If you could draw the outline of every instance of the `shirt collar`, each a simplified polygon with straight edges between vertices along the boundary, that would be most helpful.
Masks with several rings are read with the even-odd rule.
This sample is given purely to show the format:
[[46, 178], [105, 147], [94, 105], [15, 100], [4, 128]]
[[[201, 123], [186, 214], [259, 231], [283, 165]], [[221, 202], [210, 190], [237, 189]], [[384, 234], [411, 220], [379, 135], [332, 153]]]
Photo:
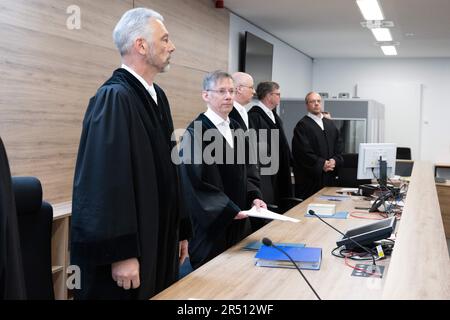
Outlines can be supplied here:
[[207, 111], [204, 113], [211, 121], [216, 127], [219, 125], [225, 125], [223, 124], [229, 125], [230, 123], [230, 121], [228, 115], [226, 120], [225, 120], [221, 117], [214, 111], [210, 108], [208, 107]]
[[310, 112], [308, 112], [308, 116], [314, 120], [317, 121], [322, 121], [323, 117], [323, 114], [321, 113], [320, 112], [319, 116], [315, 115]]
[[240, 113], [246, 112], [246, 108], [236, 101], [235, 102], [234, 100], [233, 105]]
[[[150, 92], [150, 91], [153, 86], [153, 84], [151, 85], [149, 85], [147, 81], [138, 74], [132, 69], [126, 65], [124, 64], [122, 64], [121, 67], [129, 72], [139, 80], [146, 90]], [[153, 89], [154, 91], [154, 88]]]
[[258, 100], [258, 105], [264, 110], [271, 120], [275, 123], [275, 117], [272, 110], [269, 109], [263, 102], [259, 101]]

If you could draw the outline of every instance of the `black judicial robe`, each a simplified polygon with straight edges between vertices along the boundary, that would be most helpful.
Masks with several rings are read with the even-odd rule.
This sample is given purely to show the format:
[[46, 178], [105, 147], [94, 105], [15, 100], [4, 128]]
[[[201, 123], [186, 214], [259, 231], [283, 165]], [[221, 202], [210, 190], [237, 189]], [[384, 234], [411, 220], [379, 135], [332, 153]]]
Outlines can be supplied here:
[[229, 118], [235, 120], [240, 126], [244, 131], [246, 131], [248, 130], [247, 125], [246, 125], [244, 120], [237, 109], [234, 106], [233, 108], [229, 115]]
[[[177, 169], [171, 159], [171, 150], [175, 146], [171, 139], [173, 127], [169, 104], [163, 89], [154, 84], [158, 99], [158, 106], [139, 81], [125, 69], [117, 69], [90, 101], [84, 120], [74, 179], [71, 237], [71, 263], [81, 267], [82, 290], [75, 290], [75, 299], [147, 299], [176, 281], [178, 273], [178, 240], [187, 238], [190, 232], [189, 220], [182, 217], [179, 199], [180, 195]], [[111, 275], [111, 263], [137, 257], [140, 264], [140, 287], [135, 290], [125, 290], [117, 286]]]
[[[261, 190], [263, 194], [263, 200], [269, 204], [280, 205], [280, 198], [292, 197], [293, 193], [292, 189], [291, 170], [291, 152], [284, 131], [282, 122], [280, 118], [276, 113], [272, 111], [275, 117], [276, 124], [272, 121], [262, 108], [256, 105], [248, 111], [250, 129], [251, 128], [257, 130], [263, 129], [267, 130], [267, 156], [273, 157], [272, 152], [274, 148], [271, 144], [271, 130], [275, 129], [279, 129], [279, 139], [278, 143], [279, 149], [279, 165], [278, 172], [273, 175], [261, 175]], [[263, 143], [259, 139], [259, 134], [258, 137], [258, 144]], [[269, 166], [260, 164], [260, 167]]]
[[[262, 198], [258, 187], [259, 179], [255, 167], [248, 164], [248, 159], [242, 164], [235, 163], [229, 164], [217, 154], [213, 154], [216, 161], [211, 164], [206, 164], [202, 157], [199, 164], [195, 164], [193, 158], [196, 147], [202, 153], [215, 140], [203, 141], [202, 134], [194, 135], [194, 123], [200, 124], [203, 132], [210, 129], [215, 130], [222, 140], [224, 153], [230, 151], [236, 161], [237, 146], [236, 139], [234, 148], [231, 148], [215, 126], [204, 114], [200, 114], [188, 127], [181, 142], [180, 156], [182, 163], [180, 167], [183, 194], [186, 206], [191, 218], [193, 231], [193, 237], [189, 243], [190, 262], [195, 269], [199, 267], [241, 240], [250, 233], [250, 225], [248, 219], [233, 220], [237, 213], [250, 208], [254, 199]], [[230, 118], [230, 129], [235, 130], [240, 128], [237, 122]], [[245, 148], [248, 148], [247, 141]]]
[[12, 187], [11, 175], [7, 156], [1, 138], [0, 141], [0, 300], [21, 300], [26, 298], [26, 291], [21, 254], [20, 247], [20, 242], [14, 194]]
[[[296, 196], [305, 199], [312, 195], [325, 186], [332, 186], [336, 185], [336, 173], [343, 163], [342, 153], [343, 151], [343, 144], [337, 128], [331, 119], [323, 118], [324, 132], [315, 121], [308, 116], [304, 116], [297, 124], [294, 130], [294, 134], [292, 144], [292, 149], [294, 164], [294, 173], [296, 184]], [[325, 161], [332, 158], [337, 162], [334, 171], [324, 173], [323, 168]]]

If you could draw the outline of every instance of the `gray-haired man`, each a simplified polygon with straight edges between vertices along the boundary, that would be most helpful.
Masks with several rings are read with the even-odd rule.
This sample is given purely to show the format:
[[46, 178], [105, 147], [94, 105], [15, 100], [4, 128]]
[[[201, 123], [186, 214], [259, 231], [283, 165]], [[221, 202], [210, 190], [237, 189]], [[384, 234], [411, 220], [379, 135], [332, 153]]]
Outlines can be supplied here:
[[254, 206], [258, 208], [266, 208], [266, 204], [261, 200], [261, 194], [259, 190], [259, 178], [252, 169], [247, 158], [249, 151], [248, 140], [244, 137], [244, 132], [236, 121], [228, 117], [233, 107], [233, 99], [235, 92], [235, 87], [231, 75], [222, 71], [216, 71], [206, 75], [203, 84], [202, 98], [207, 105], [207, 111], [201, 114], [189, 125], [181, 143], [181, 178], [186, 205], [191, 218], [194, 234], [189, 244], [189, 253], [192, 266], [197, 268], [238, 242], [250, 233], [250, 226], [247, 214], [242, 211]]
[[81, 267], [81, 289], [75, 291], [75, 299], [147, 299], [176, 281], [179, 264], [187, 254], [187, 241], [178, 241], [188, 237], [190, 233], [189, 220], [181, 217], [180, 212], [179, 189], [177, 169], [171, 160], [173, 126], [168, 100], [162, 89], [153, 82], [156, 74], [168, 70], [171, 55], [175, 49], [160, 14], [145, 8], [136, 8], [126, 12], [115, 27], [113, 37], [122, 58], [122, 68], [117, 69], [90, 101], [84, 120], [74, 180], [71, 250], [71, 262]]

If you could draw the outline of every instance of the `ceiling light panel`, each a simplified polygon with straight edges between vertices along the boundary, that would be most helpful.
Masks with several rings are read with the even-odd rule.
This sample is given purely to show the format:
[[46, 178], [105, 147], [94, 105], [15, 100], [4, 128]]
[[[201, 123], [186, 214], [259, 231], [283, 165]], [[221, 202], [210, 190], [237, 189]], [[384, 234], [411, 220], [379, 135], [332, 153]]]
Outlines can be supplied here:
[[381, 46], [381, 48], [384, 54], [388, 56], [390, 56], [397, 55], [397, 51], [395, 46]]
[[365, 20], [384, 20], [384, 16], [382, 12], [381, 8], [377, 0], [357, 0], [357, 5], [358, 5]]
[[391, 41], [393, 40], [392, 37], [390, 30], [387, 28], [375, 28], [371, 30], [374, 36], [377, 41]]

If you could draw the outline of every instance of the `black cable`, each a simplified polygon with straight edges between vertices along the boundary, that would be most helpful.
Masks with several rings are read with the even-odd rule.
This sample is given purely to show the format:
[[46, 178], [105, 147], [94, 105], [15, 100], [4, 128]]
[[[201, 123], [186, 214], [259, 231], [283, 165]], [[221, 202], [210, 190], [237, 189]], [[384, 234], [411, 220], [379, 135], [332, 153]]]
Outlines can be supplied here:
[[[359, 261], [373, 261], [373, 259], [371, 258], [358, 258], [349, 256], [345, 256], [344, 253], [353, 253], [355, 252], [341, 247], [344, 246], [342, 246], [338, 247], [336, 247], [336, 248], [332, 250], [331, 254], [336, 257], [341, 258], [348, 258], [352, 260]], [[342, 248], [341, 251], [340, 249], [339, 254], [336, 254], [335, 251], [339, 249]], [[367, 251], [363, 253], [363, 251], [360, 256], [364, 254], [365, 253], [365, 255], [368, 255]], [[375, 258], [375, 260], [379, 260], [379, 258]]]
[[[366, 252], [357, 252], [347, 249], [344, 248], [344, 246], [340, 246], [333, 249], [331, 252], [332, 255], [338, 258], [346, 258], [355, 261], [370, 261], [373, 259], [371, 258], [364, 258], [364, 256], [369, 254]], [[390, 256], [393, 250], [395, 243], [395, 241], [391, 239], [381, 239], [383, 240], [393, 242], [390, 244], [381, 244], [385, 256]], [[359, 254], [354, 256], [349, 256], [345, 254], [353, 254]], [[381, 258], [377, 255], [376, 261], [377, 261], [383, 258]], [[371, 252], [375, 250], [374, 248], [370, 248]], [[336, 253], [337, 250], [339, 250], [339, 253]]]
[[283, 254], [289, 258], [289, 259], [297, 269], [303, 278], [310, 288], [314, 293], [318, 299], [318, 300], [322, 300], [320, 297], [309, 282], [306, 277], [305, 277], [295, 261], [283, 250], [277, 246], [276, 245], [272, 245], [272, 247], [283, 253]]
[[[372, 258], [363, 258], [368, 254], [364, 252], [356, 252], [349, 250], [345, 249], [341, 249], [343, 250], [340, 250], [340, 254], [345, 258], [356, 261], [372, 261]], [[380, 258], [378, 256], [375, 259], [377, 262]], [[353, 255], [347, 256], [345, 255], [345, 253], [351, 254]]]

